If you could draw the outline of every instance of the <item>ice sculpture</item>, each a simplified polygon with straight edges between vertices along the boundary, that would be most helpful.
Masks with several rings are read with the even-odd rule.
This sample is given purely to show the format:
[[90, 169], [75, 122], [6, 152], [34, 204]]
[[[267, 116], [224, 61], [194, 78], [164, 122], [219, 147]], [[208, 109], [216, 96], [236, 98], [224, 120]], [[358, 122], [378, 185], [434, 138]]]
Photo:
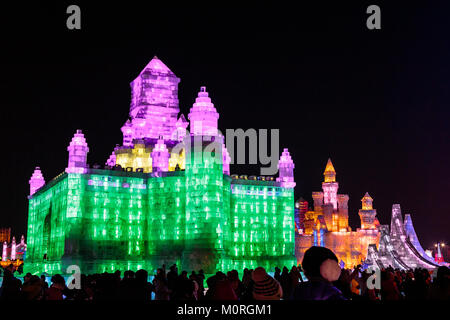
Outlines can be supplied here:
[[[26, 272], [51, 274], [64, 272], [69, 265], [76, 264], [86, 273], [145, 268], [150, 271], [164, 264], [169, 265], [176, 263], [184, 270], [203, 270], [209, 274], [222, 270], [264, 267], [271, 271], [276, 266], [295, 265], [293, 162], [287, 150], [283, 153], [280, 168], [281, 181], [274, 181], [274, 177], [264, 177], [230, 176], [230, 158], [223, 139], [218, 130], [218, 113], [210, 99], [205, 87], [201, 87], [188, 116], [189, 122], [179, 112], [177, 92], [179, 79], [155, 56], [131, 84], [132, 96], [129, 117], [122, 128], [123, 143], [115, 147], [104, 168], [89, 168], [86, 161], [89, 150], [82, 131], [77, 131], [69, 147], [69, 163], [66, 171], [44, 186], [38, 173], [33, 181], [33, 192], [29, 199], [28, 240]], [[221, 161], [211, 161], [217, 153]], [[214, 149], [209, 148], [212, 143], [218, 146]], [[189, 123], [191, 132], [187, 134]]]

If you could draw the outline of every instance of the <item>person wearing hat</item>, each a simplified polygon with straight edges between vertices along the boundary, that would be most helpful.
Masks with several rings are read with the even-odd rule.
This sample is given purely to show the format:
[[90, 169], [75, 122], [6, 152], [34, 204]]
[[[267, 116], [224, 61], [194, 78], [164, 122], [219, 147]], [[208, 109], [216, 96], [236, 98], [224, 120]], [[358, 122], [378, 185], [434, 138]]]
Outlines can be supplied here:
[[283, 294], [281, 286], [279, 282], [269, 275], [263, 267], [257, 267], [252, 274], [252, 278], [254, 282], [252, 295], [255, 300], [280, 300]]
[[331, 283], [339, 279], [341, 272], [336, 255], [329, 248], [313, 246], [306, 251], [303, 258], [302, 265], [305, 275], [308, 279], [308, 282], [299, 283], [294, 289], [292, 297], [293, 300], [346, 300], [339, 289], [338, 289]]

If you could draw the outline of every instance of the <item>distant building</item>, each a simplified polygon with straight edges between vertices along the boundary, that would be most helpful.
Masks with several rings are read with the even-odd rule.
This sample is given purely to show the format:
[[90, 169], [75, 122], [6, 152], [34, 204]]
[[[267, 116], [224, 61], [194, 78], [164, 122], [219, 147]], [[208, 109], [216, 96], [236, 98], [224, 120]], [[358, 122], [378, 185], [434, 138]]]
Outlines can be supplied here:
[[17, 266], [23, 263], [24, 258], [25, 260], [27, 246], [25, 242], [24, 236], [22, 235], [20, 242], [16, 243], [15, 237], [13, 237], [11, 243], [8, 243], [8, 241], [3, 241], [2, 252], [1, 267], [5, 267], [12, 263]]
[[322, 246], [330, 248], [336, 255], [345, 267], [351, 267], [358, 264], [362, 264], [366, 257], [369, 244], [378, 244], [379, 238], [379, 233], [378, 229], [379, 223], [376, 217], [376, 210], [372, 207], [373, 200], [367, 192], [362, 199], [362, 206], [359, 211], [359, 215], [361, 220], [361, 227], [354, 231], [352, 231], [348, 224], [348, 204], [349, 196], [345, 194], [338, 194], [339, 183], [336, 180], [336, 172], [330, 158], [328, 160], [324, 173], [324, 180], [322, 184], [322, 192], [313, 192], [312, 195], [314, 202], [314, 206], [313, 210], [307, 210], [308, 203], [302, 199], [296, 202], [297, 211], [296, 222], [298, 221], [298, 230], [296, 233], [296, 252], [297, 262], [301, 263], [305, 251], [312, 246]]

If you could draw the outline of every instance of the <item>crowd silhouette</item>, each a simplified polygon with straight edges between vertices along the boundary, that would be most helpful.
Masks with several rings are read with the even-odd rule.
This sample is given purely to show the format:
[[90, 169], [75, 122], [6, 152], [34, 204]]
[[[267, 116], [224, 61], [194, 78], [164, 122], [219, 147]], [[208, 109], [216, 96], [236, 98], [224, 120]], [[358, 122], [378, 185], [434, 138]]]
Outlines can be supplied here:
[[63, 277], [58, 274], [51, 277], [51, 284], [47, 283], [45, 276], [26, 274], [22, 281], [14, 276], [15, 271], [12, 265], [4, 269], [0, 296], [0, 300], [20, 300], [24, 301], [43, 300], [149, 300], [204, 301], [295, 300], [378, 300], [385, 301], [438, 299], [450, 300], [450, 269], [442, 265], [435, 272], [424, 269], [400, 270], [391, 267], [381, 270], [381, 288], [372, 288], [368, 284], [369, 272], [361, 270], [361, 265], [351, 269], [337, 269], [337, 258], [328, 248], [312, 247], [306, 252], [301, 266], [292, 266], [290, 270], [286, 267], [276, 269], [273, 277], [268, 274], [264, 268], [244, 269], [241, 279], [236, 269], [225, 273], [219, 271], [207, 279], [203, 270], [193, 271], [189, 274], [186, 270], [179, 273], [177, 266], [172, 264], [167, 271], [165, 266], [160, 267], [150, 282], [147, 270], [130, 271], [109, 273], [81, 275], [81, 289], [69, 289]]

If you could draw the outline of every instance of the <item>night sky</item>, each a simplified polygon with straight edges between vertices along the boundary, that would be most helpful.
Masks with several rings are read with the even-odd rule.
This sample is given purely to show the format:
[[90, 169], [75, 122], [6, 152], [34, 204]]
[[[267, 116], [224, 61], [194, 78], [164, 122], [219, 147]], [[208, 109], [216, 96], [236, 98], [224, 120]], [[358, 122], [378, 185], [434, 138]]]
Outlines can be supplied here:
[[[224, 133], [227, 128], [280, 129], [280, 148], [288, 147], [295, 163], [296, 199], [302, 196], [311, 203], [311, 191], [320, 191], [326, 161], [330, 156], [336, 169], [340, 193], [349, 193], [349, 218], [352, 228], [360, 227], [358, 212], [365, 191], [373, 197], [378, 219], [383, 224], [389, 224], [392, 204], [400, 202], [403, 213], [410, 213], [423, 248], [429, 248], [437, 241], [449, 241], [450, 219], [450, 46], [448, 8], [438, 2], [396, 3], [325, 4], [293, 7], [235, 6], [218, 8], [145, 6], [123, 2], [95, 7], [91, 4], [78, 2], [81, 8], [81, 31], [66, 29], [66, 7], [74, 2], [45, 5], [22, 5], [2, 10], [0, 15], [1, 121], [2, 144], [1, 159], [2, 201], [0, 226], [11, 227], [16, 238], [26, 232], [28, 183], [35, 166], [40, 166], [47, 182], [67, 167], [67, 147], [76, 129], [83, 129], [89, 146], [88, 163], [103, 165], [116, 144], [122, 143], [121, 127], [127, 119], [130, 100], [130, 84], [155, 54], [181, 79], [179, 87], [180, 108], [186, 117], [201, 85], [206, 87], [220, 115], [219, 126]], [[378, 4], [381, 8], [382, 30], [366, 29], [366, 9], [369, 4]], [[259, 166], [232, 165], [231, 172], [241, 174], [259, 174]]]

